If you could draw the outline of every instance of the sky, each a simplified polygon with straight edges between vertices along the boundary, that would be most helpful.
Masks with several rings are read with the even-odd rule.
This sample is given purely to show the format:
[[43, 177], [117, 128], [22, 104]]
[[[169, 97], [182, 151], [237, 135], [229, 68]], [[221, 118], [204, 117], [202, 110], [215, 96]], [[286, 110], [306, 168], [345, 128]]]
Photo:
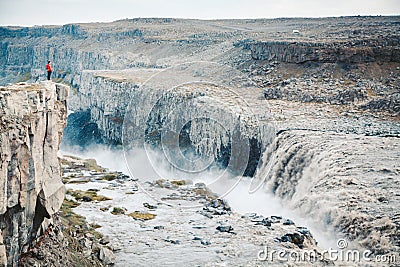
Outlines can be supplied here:
[[0, 25], [18, 25], [23, 26], [64, 24], [82, 22], [107, 22], [125, 18], [150, 17], [213, 19], [234, 18], [265, 18], [288, 17], [317, 17], [359, 15], [400, 15], [400, 0], [270, 0], [154, 0], [0, 0]]

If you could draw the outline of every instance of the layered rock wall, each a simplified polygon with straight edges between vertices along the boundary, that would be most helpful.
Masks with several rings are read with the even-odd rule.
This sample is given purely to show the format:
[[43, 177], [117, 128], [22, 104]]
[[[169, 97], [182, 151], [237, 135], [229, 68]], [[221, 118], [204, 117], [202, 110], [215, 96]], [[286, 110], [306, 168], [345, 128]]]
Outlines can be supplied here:
[[66, 123], [67, 109], [66, 103], [68, 95], [68, 87], [60, 84], [46, 82], [39, 84], [24, 84], [0, 87], [0, 126], [0, 234], [0, 266], [17, 266], [20, 254], [28, 249], [34, 242], [36, 238], [45, 232], [52, 219], [52, 215], [59, 210], [64, 198], [65, 189], [61, 179], [61, 172], [57, 154], [64, 127]]
[[274, 41], [270, 42], [256, 42], [245, 45], [251, 52], [252, 58], [256, 60], [268, 60], [292, 63], [301, 63], [309, 61], [328, 63], [349, 63], [380, 62], [400, 62], [400, 51], [398, 38], [394, 38], [384, 43], [363, 41], [358, 44], [344, 43], [340, 42], [326, 43], [302, 42], [290, 42], [286, 41], [278, 42]]
[[80, 82], [80, 86], [76, 93], [71, 94], [70, 109], [76, 112], [88, 111], [90, 114], [90, 120], [96, 123], [98, 127], [101, 131], [103, 136], [108, 142], [120, 144], [121, 140], [122, 125], [126, 108], [131, 100], [133, 90], [138, 87], [135, 83], [123, 82], [118, 82], [98, 76], [92, 71], [83, 71], [81, 77]]
[[[98, 132], [107, 143], [122, 144], [126, 146], [138, 146], [148, 143], [155, 145], [165, 144], [173, 139], [173, 135], [179, 134], [180, 142], [185, 143], [186, 148], [191, 147], [195, 153], [205, 156], [215, 155], [216, 159], [227, 164], [232, 155], [229, 151], [232, 147], [243, 152], [241, 156], [250, 153], [245, 160], [231, 158], [236, 166], [249, 160], [249, 167], [242, 166], [241, 174], [251, 175], [255, 171], [261, 151], [262, 142], [268, 143], [269, 139], [262, 140], [262, 136], [270, 135], [275, 131], [270, 128], [262, 132], [259, 129], [251, 110], [245, 106], [245, 101], [232, 91], [208, 84], [202, 84], [182, 85], [170, 90], [162, 85], [155, 84], [138, 87], [141, 83], [113, 78], [114, 72], [107, 72], [85, 71], [82, 75], [80, 88], [76, 93], [71, 95], [70, 102], [74, 103], [69, 107], [75, 112], [68, 117], [71, 126], [84, 119], [88, 123], [93, 122], [97, 125], [96, 129], [83, 127], [66, 128], [64, 145], [76, 145], [77, 136], [85, 135], [90, 141], [95, 139], [86, 136]], [[134, 74], [142, 77], [150, 73], [144, 74], [136, 70]], [[171, 138], [167, 142], [168, 130]], [[119, 76], [129, 76], [120, 72]]]

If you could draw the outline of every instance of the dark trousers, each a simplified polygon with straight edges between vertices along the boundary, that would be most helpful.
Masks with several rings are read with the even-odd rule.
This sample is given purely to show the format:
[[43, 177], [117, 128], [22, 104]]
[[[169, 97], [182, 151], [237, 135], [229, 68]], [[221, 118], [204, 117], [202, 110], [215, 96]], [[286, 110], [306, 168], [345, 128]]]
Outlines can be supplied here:
[[53, 72], [49, 71], [47, 73], [47, 80], [50, 80], [51, 74]]

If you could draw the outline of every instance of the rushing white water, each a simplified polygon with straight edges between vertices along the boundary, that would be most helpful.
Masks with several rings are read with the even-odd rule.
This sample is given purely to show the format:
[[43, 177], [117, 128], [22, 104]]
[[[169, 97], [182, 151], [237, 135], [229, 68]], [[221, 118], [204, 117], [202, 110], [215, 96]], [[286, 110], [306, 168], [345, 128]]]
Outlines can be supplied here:
[[[265, 216], [278, 215], [293, 220], [297, 226], [303, 226], [309, 229], [317, 241], [319, 246], [323, 249], [336, 248], [337, 237], [332, 228], [322, 223], [318, 224], [311, 218], [307, 218], [303, 216], [298, 212], [290, 209], [286, 207], [284, 202], [269, 192], [267, 192], [262, 188], [253, 193], [249, 193], [250, 184], [250, 180], [246, 179], [243, 179], [238, 186], [235, 187], [225, 198], [233, 209], [237, 212], [242, 214], [252, 212]], [[217, 188], [213, 188], [214, 191], [218, 192]]]
[[[253, 193], [249, 193], [251, 179], [247, 177], [234, 177], [220, 174], [224, 171], [213, 169], [200, 174], [181, 176], [168, 167], [168, 162], [163, 162], [162, 157], [158, 157], [157, 170], [154, 170], [154, 166], [148, 165], [148, 160], [149, 154], [142, 150], [137, 150], [133, 159], [135, 170], [135, 176], [141, 181], [149, 180], [149, 177], [159, 179], [166, 177], [170, 179], [186, 179], [190, 178], [194, 183], [203, 182], [213, 191], [219, 195], [223, 195], [233, 210], [241, 214], [250, 213], [257, 213], [266, 216], [278, 215], [293, 220], [297, 226], [303, 226], [309, 228], [321, 249], [335, 248], [337, 237], [333, 229], [321, 222], [319, 223], [311, 218], [307, 218], [303, 216], [299, 212], [286, 207], [284, 202], [269, 192], [262, 188]], [[112, 149], [105, 146], [94, 146], [84, 151], [75, 150], [69, 148], [65, 148], [59, 153], [69, 155], [74, 155], [83, 158], [94, 158], [102, 166], [115, 171], [120, 171], [129, 175], [129, 170], [122, 150]], [[157, 153], [155, 152], [149, 157], [157, 157]]]

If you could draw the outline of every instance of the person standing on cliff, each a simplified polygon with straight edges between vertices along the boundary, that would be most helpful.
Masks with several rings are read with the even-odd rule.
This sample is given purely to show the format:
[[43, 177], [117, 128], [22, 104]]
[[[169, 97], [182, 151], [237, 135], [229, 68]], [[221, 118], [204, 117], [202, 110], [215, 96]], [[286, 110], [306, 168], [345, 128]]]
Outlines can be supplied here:
[[51, 63], [49, 60], [46, 66], [47, 74], [47, 80], [50, 80], [51, 74], [52, 72]]

